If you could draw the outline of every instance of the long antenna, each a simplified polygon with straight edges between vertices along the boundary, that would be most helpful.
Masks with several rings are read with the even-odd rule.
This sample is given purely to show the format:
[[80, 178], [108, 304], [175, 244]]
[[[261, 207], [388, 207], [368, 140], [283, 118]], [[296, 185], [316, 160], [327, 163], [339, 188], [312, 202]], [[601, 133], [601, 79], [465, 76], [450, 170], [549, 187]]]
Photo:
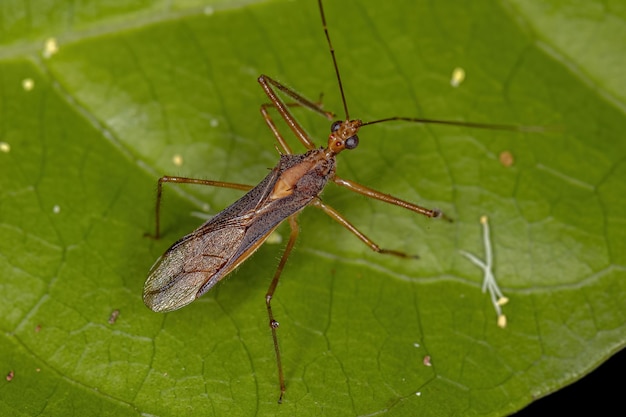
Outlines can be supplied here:
[[[389, 117], [381, 119], [362, 123], [359, 126], [363, 126], [392, 121], [402, 121], [426, 124], [434, 124], [456, 126], [460, 126], [472, 128], [492, 130], [512, 131], [523, 132], [557, 132], [562, 130], [558, 127], [511, 125], [481, 123], [469, 122], [407, 117]], [[319, 8], [324, 31], [333, 63], [345, 113], [345, 120], [350, 120], [348, 108], [339, 69], [327, 26], [322, 0], [318, 0]]]
[[554, 127], [537, 126], [512, 125], [480, 123], [472, 122], [445, 120], [431, 119], [408, 117], [390, 117], [362, 123], [361, 126], [363, 126], [392, 121], [403, 121], [427, 124], [435, 124], [466, 127], [482, 129], [527, 132], [541, 132], [558, 131], [558, 128]]
[[346, 101], [342, 82], [336, 58], [334, 49], [332, 45], [329, 33], [326, 22], [326, 20], [322, 3], [322, 0], [318, 0], [319, 7], [324, 31], [332, 58], [333, 63], [339, 88], [343, 104], [345, 115], [345, 119], [349, 121], [349, 113]]

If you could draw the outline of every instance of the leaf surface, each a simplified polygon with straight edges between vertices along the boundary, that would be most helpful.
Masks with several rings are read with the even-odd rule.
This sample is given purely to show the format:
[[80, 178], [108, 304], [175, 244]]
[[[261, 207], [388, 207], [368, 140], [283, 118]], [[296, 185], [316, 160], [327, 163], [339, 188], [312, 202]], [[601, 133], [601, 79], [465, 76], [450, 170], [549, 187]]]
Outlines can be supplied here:
[[[586, 2], [395, 2], [391, 5], [368, 1], [326, 4], [327, 21], [340, 66], [351, 116], [369, 120], [397, 115], [489, 123], [550, 126], [552, 132], [520, 133], [392, 122], [363, 128], [359, 149], [339, 155], [338, 174], [421, 205], [443, 209], [455, 222], [434, 221], [329, 185], [323, 198], [381, 246], [419, 254], [420, 260], [396, 259], [375, 254], [320, 211], [307, 208], [300, 217], [301, 235], [282, 277], [274, 302], [287, 386], [285, 402], [279, 406], [276, 366], [263, 298], [282, 252], [282, 245], [267, 244], [216, 289], [184, 309], [166, 314], [153, 313], [142, 304], [141, 292], [148, 269], [170, 244], [202, 223], [196, 212], [215, 214], [240, 196], [236, 191], [187, 186], [165, 186], [163, 204], [163, 238], [156, 242], [143, 236], [153, 230], [156, 180], [166, 174], [254, 184], [278, 161], [273, 137], [257, 110], [267, 100], [255, 79], [264, 72], [316, 101], [344, 116], [315, 1], [215, 2], [93, 2], [68, 8], [67, 2], [47, 2], [48, 8], [27, 10], [22, 2], [3, 2], [0, 54], [0, 347], [3, 373], [13, 372], [13, 380], [0, 382], [0, 415], [178, 415], [388, 415], [392, 416], [505, 415], [585, 375], [626, 344], [625, 254], [626, 156], [622, 38], [625, 10], [618, 8], [577, 7]], [[481, 292], [482, 272], [459, 254], [462, 249], [484, 257], [479, 216], [489, 215], [497, 281], [511, 301], [503, 307], [509, 325], [500, 329], [488, 295]], [[324, 145], [330, 123], [300, 108], [292, 111], [318, 144]], [[450, 86], [452, 70], [463, 67], [467, 77], [457, 88]], [[302, 149], [282, 123], [278, 125], [295, 150]], [[499, 161], [504, 150], [514, 157], [510, 167]], [[43, 49], [48, 38], [55, 38], [59, 50]], [[286, 241], [288, 226], [277, 230]]]

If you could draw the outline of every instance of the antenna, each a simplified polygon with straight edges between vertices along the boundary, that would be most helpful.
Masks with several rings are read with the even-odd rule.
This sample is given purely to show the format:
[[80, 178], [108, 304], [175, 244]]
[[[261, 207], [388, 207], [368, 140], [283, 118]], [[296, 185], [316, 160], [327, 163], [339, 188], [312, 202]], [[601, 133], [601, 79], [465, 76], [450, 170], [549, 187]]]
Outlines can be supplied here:
[[543, 126], [534, 126], [514, 125], [496, 124], [469, 122], [462, 121], [444, 120], [408, 117], [397, 117], [390, 117], [367, 122], [363, 122], [361, 126], [363, 126], [392, 121], [402, 121], [426, 124], [433, 124], [468, 127], [473, 128], [493, 130], [513, 131], [522, 132], [543, 132], [550, 131], [550, 129]]
[[326, 22], [326, 20], [323, 7], [322, 0], [318, 0], [319, 7], [324, 31], [332, 59], [340, 92], [343, 104], [345, 115], [345, 119], [349, 121], [349, 113], [346, 101], [342, 82], [336, 58], [335, 53], [330, 37]]

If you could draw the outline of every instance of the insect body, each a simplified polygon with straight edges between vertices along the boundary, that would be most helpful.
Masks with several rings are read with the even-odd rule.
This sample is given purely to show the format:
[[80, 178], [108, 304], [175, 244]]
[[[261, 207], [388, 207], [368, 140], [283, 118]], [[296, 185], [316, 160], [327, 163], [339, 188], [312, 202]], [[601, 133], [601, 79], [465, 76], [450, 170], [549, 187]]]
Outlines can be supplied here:
[[[327, 147], [312, 149], [302, 155], [282, 154], [279, 162], [263, 180], [237, 201], [188, 235], [176, 242], [159, 258], [150, 271], [144, 287], [144, 303], [156, 312], [167, 312], [183, 307], [205, 293], [249, 257], [266, 239], [281, 222], [311, 204], [318, 206], [353, 232], [376, 251], [406, 257], [403, 252], [381, 249], [357, 230], [330, 207], [323, 204], [318, 198], [329, 180], [346, 181], [335, 177], [336, 155], [345, 149], [355, 149], [358, 144], [357, 130], [364, 124], [359, 120], [339, 121], [332, 124]], [[435, 218], [440, 213], [367, 189], [377, 197], [401, 205]], [[185, 178], [175, 178], [177, 182], [186, 182]], [[347, 181], [350, 186], [364, 187]]]
[[[321, 0], [318, 1], [323, 25], [333, 63], [344, 108], [345, 119], [332, 123], [326, 147], [318, 148], [291, 114], [289, 107], [295, 104], [312, 110], [331, 120], [334, 115], [280, 83], [264, 75], [259, 76], [258, 81], [271, 102], [261, 106], [261, 113], [277, 141], [281, 152], [280, 161], [257, 186], [180, 177], [162, 177], [158, 184], [155, 237], [159, 237], [160, 206], [163, 184], [167, 182], [189, 183], [232, 188], [247, 191], [244, 196], [193, 232], [172, 245], [153, 266], [145, 283], [143, 297], [145, 304], [154, 311], [167, 312], [183, 307], [208, 291], [251, 255], [281, 222], [287, 220], [291, 228], [290, 237], [265, 297], [277, 362], [280, 390], [279, 403], [286, 391], [277, 336], [278, 323], [273, 316], [271, 302], [283, 269], [298, 235], [297, 215], [306, 205], [319, 208], [353, 234], [375, 252], [407, 258], [412, 256], [400, 251], [381, 248], [334, 209], [322, 202], [319, 196], [329, 181], [359, 194], [407, 209], [428, 217], [449, 219], [438, 210], [428, 209], [335, 175], [336, 156], [343, 151], [355, 149], [359, 144], [358, 132], [363, 126], [392, 121], [402, 121], [518, 131], [528, 131], [536, 128], [402, 117], [392, 117], [366, 122], [350, 118], [334, 52], [327, 29]], [[308, 152], [295, 156], [270, 117], [269, 109], [276, 110]], [[278, 94], [289, 97], [294, 103], [287, 104]]]
[[[284, 266], [298, 234], [296, 216], [305, 206], [312, 205], [321, 209], [349, 230], [376, 252], [403, 257], [409, 257], [404, 252], [382, 249], [329, 206], [321, 202], [319, 196], [328, 182], [333, 181], [356, 192], [433, 217], [441, 216], [440, 211], [427, 209], [335, 176], [336, 155], [345, 150], [355, 149], [359, 142], [357, 132], [364, 124], [359, 119], [333, 122], [326, 148], [313, 148], [304, 154], [293, 155], [281, 136], [275, 132], [278, 141], [286, 153], [281, 155], [279, 162], [263, 180], [237, 201], [191, 233], [172, 245], [157, 261], [151, 269], [144, 287], [143, 299], [147, 306], [156, 312], [167, 312], [183, 307], [205, 293], [250, 256], [282, 221], [288, 218], [292, 231], [285, 251], [266, 295], [266, 303], [278, 366], [281, 402], [285, 386], [276, 331], [278, 323], [273, 317], [271, 301]], [[286, 92], [303, 105], [319, 110], [317, 106], [268, 77], [260, 76], [259, 81], [280, 113], [292, 119], [287, 107], [275, 94], [271, 86]], [[162, 177], [159, 182], [157, 205], [157, 238], [159, 231], [159, 210], [163, 182], [186, 182], [242, 189], [251, 188], [242, 184], [225, 183], [176, 177]], [[292, 127], [297, 134], [301, 133], [307, 140], [304, 144], [309, 147], [314, 146], [294, 120]], [[264, 106], [261, 110], [271, 128], [275, 127]], [[330, 113], [321, 112], [329, 117]]]
[[320, 194], [335, 171], [335, 158], [332, 150], [316, 149], [301, 155], [281, 155], [278, 165], [256, 186], [236, 202], [208, 221], [195, 231], [175, 243], [157, 262], [150, 271], [144, 290], [144, 303], [155, 311], [171, 311], [186, 305], [205, 293], [254, 252], [283, 220], [301, 210]]

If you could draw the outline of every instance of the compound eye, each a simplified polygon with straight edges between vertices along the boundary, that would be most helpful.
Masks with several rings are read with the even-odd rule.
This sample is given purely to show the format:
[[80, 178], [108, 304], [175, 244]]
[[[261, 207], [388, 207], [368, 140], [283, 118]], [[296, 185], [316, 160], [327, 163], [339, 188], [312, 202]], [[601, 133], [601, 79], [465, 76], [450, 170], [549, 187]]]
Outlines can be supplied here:
[[357, 147], [359, 143], [359, 139], [357, 135], [354, 135], [345, 140], [345, 148], [350, 150], [355, 148]]
[[331, 132], [334, 133], [339, 129], [342, 123], [342, 121], [336, 121], [332, 123], [331, 128]]

